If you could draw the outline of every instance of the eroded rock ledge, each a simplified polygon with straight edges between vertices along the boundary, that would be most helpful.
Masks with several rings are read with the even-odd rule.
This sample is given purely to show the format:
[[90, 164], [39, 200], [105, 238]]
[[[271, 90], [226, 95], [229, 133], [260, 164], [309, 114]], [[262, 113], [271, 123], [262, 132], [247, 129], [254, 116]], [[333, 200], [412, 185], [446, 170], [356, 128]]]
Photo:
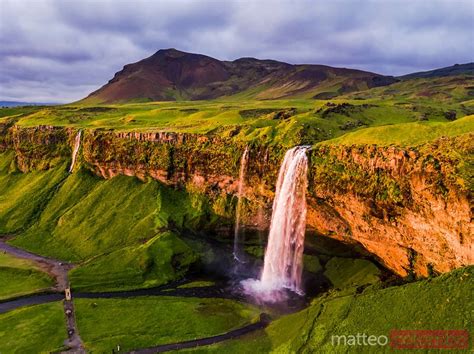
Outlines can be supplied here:
[[[405, 149], [392, 147], [317, 145], [310, 152], [308, 227], [348, 243], [359, 244], [378, 257], [382, 263], [400, 275], [414, 274], [424, 276], [431, 272], [445, 272], [464, 265], [473, 264], [472, 179], [468, 172], [474, 150], [472, 133], [455, 138], [444, 139], [416, 148]], [[217, 136], [163, 132], [119, 132], [104, 130], [86, 130], [83, 134], [80, 160], [84, 166], [103, 178], [110, 178], [117, 175], [135, 176], [143, 180], [153, 178], [171, 186], [196, 189], [209, 195], [227, 194], [232, 195], [237, 192], [239, 163], [245, 144]], [[77, 129], [43, 126], [24, 128], [12, 125], [1, 125], [0, 130], [0, 150], [14, 150], [16, 165], [24, 173], [38, 169], [47, 169], [69, 160]], [[251, 147], [247, 173], [245, 194], [248, 201], [242, 218], [249, 226], [264, 229], [268, 228], [270, 209], [279, 166], [285, 150], [280, 147], [255, 145]]]

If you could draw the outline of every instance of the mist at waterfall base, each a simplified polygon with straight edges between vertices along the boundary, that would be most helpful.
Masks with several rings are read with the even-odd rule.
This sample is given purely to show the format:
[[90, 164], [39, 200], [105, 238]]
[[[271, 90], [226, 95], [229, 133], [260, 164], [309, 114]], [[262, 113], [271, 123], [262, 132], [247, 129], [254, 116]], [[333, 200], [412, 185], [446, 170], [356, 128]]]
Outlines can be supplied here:
[[279, 302], [285, 300], [288, 296], [288, 291], [303, 295], [301, 281], [303, 266], [303, 255], [306, 220], [306, 199], [308, 160], [306, 153], [309, 147], [305, 146], [298, 146], [287, 151], [280, 169], [277, 183], [267, 247], [265, 254], [263, 269], [259, 279], [248, 279], [241, 282], [244, 293], [264, 302]]

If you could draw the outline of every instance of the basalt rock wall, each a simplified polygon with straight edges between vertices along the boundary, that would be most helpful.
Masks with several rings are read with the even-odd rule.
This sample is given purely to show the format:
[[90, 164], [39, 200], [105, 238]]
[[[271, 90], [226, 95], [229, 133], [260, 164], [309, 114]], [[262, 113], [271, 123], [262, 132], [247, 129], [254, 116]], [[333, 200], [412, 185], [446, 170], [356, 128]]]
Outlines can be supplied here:
[[[472, 216], [472, 176], [468, 175], [474, 149], [472, 134], [449, 139], [443, 139], [417, 148], [317, 145], [309, 153], [308, 228], [350, 244], [361, 245], [376, 256], [384, 265], [403, 276], [410, 274], [424, 276], [434, 272], [445, 272], [457, 267], [473, 263]], [[208, 195], [226, 194], [231, 196], [237, 194], [239, 162], [246, 144], [218, 136], [167, 132], [120, 132], [105, 130], [84, 130], [79, 159], [82, 165], [103, 178], [111, 178], [117, 175], [135, 176], [143, 180], [152, 178], [176, 188], [192, 188]], [[21, 172], [50, 168], [69, 160], [77, 129], [45, 126], [26, 128], [10, 125], [0, 126], [0, 150], [14, 150], [16, 165]], [[244, 189], [245, 199], [242, 221], [249, 227], [263, 230], [268, 228], [275, 185], [279, 167], [285, 151], [283, 147], [252, 144], [250, 150]]]
[[426, 276], [433, 272], [444, 272], [474, 262], [472, 211], [472, 178], [469, 174], [469, 167], [474, 151], [472, 134], [450, 139], [442, 139], [415, 149], [368, 146], [353, 147], [338, 146], [324, 147], [313, 149], [308, 224], [322, 232], [344, 241], [360, 243], [370, 252], [378, 256], [384, 264], [401, 275], [412, 274]]

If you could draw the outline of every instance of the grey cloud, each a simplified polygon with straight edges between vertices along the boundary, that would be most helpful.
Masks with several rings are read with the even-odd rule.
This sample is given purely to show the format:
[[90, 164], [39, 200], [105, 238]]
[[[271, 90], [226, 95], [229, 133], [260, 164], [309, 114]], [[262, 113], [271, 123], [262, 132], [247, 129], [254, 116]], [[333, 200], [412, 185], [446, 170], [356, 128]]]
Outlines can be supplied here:
[[474, 3], [470, 0], [444, 0], [422, 1], [394, 0], [337, 0], [333, 1], [285, 0], [262, 1], [240, 0], [179, 0], [154, 1], [148, 0], [86, 0], [82, 1], [62, 0], [0, 0], [0, 99], [18, 100], [67, 101], [79, 99], [103, 84], [126, 64], [145, 58], [161, 48], [174, 47], [183, 50], [206, 54], [224, 60], [231, 60], [244, 56], [275, 59], [295, 63], [315, 63], [356, 68], [393, 75], [473, 61], [474, 45]]

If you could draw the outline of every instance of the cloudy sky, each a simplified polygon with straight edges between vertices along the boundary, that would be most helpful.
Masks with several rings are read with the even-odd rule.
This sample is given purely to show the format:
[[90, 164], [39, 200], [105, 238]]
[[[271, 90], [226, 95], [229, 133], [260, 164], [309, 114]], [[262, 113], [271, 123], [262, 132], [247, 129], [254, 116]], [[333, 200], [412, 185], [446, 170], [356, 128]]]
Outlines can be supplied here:
[[474, 61], [474, 0], [266, 0], [93, 0], [0, 0], [0, 100], [10, 100], [42, 102], [68, 102], [79, 99], [101, 86], [126, 64], [149, 56], [161, 48], [173, 48], [209, 55], [222, 60], [231, 60], [245, 56], [276, 59], [292, 63], [315, 63], [363, 69], [384, 74], [396, 75]]

